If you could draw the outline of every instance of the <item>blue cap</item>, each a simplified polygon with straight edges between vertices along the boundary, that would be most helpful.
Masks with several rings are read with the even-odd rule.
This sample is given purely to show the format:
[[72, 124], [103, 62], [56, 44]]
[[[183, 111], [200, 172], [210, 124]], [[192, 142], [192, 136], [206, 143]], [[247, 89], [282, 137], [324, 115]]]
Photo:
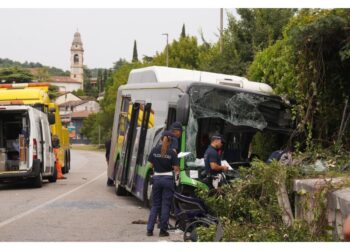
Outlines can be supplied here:
[[174, 135], [170, 132], [172, 131], [163, 131], [162, 136], [162, 137], [165, 136], [172, 136]]
[[180, 130], [182, 133], [182, 124], [179, 122], [177, 121], [173, 123], [172, 124], [170, 127], [171, 130]]
[[222, 143], [225, 143], [224, 137], [220, 134], [213, 134], [215, 135], [211, 136], [211, 141], [216, 140], [221, 140]]

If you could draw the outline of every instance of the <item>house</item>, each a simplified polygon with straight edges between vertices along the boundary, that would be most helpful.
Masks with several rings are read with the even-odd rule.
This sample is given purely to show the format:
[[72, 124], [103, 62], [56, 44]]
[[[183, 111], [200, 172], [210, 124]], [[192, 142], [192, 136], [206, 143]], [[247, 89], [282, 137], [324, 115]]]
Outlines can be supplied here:
[[59, 92], [69, 92], [76, 91], [83, 88], [82, 83], [70, 77], [66, 76], [53, 76], [51, 77], [50, 78], [50, 82], [49, 80], [50, 85], [53, 85], [58, 87], [59, 88]]
[[66, 124], [68, 129], [70, 132], [71, 143], [88, 143], [87, 139], [80, 133], [83, 122], [90, 114], [99, 112], [100, 107], [97, 101], [94, 98], [90, 97], [84, 100], [70, 101], [62, 103], [59, 106], [60, 110], [60, 114], [62, 122]]
[[84, 119], [85, 119], [93, 112], [87, 111], [78, 111], [70, 114], [70, 122], [68, 126], [67, 127], [70, 133], [70, 140], [72, 144], [89, 144], [90, 142], [87, 137], [82, 134], [81, 135], [81, 130], [83, 123]]
[[58, 105], [62, 104], [66, 102], [75, 101], [79, 101], [83, 100], [79, 97], [69, 92], [68, 93], [64, 93], [60, 95], [55, 99], [55, 103]]

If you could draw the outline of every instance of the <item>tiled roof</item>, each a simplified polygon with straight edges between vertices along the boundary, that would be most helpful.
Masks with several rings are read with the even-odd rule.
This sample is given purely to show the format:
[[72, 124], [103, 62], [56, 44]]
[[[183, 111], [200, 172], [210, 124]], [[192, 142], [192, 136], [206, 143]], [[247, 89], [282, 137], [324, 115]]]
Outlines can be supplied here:
[[51, 76], [50, 78], [50, 82], [55, 83], [80, 83], [80, 82], [75, 80], [68, 76]]
[[79, 112], [74, 112], [70, 114], [70, 117], [73, 118], [86, 118], [91, 114], [96, 112], [88, 111], [77, 111]]
[[90, 96], [79, 96], [80, 99], [84, 100], [95, 101], [96, 99], [94, 97]]
[[71, 107], [75, 107], [85, 103], [89, 101], [90, 100], [79, 100], [77, 101], [71, 101], [65, 102], [59, 105], [61, 107], [69, 106]]

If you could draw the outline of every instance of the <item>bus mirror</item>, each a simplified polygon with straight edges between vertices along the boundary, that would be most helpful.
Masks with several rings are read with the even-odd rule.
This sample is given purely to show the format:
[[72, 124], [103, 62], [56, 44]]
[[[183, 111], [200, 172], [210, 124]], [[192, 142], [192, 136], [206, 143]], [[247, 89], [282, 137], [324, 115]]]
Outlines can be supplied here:
[[177, 105], [176, 116], [176, 120], [182, 123], [182, 125], [187, 125], [189, 117], [190, 105], [190, 99], [188, 94], [185, 94], [178, 100]]
[[55, 124], [55, 115], [50, 113], [48, 115], [48, 120], [50, 125], [51, 125]]

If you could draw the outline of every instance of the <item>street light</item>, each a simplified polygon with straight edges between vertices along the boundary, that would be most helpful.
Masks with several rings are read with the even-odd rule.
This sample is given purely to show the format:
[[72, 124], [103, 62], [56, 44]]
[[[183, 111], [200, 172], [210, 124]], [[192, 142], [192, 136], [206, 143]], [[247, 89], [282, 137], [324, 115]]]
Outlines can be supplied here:
[[222, 55], [223, 51], [223, 8], [220, 8], [220, 52]]
[[169, 64], [169, 58], [168, 43], [168, 33], [164, 33], [161, 35], [165, 35], [166, 37], [166, 65], [168, 68]]

